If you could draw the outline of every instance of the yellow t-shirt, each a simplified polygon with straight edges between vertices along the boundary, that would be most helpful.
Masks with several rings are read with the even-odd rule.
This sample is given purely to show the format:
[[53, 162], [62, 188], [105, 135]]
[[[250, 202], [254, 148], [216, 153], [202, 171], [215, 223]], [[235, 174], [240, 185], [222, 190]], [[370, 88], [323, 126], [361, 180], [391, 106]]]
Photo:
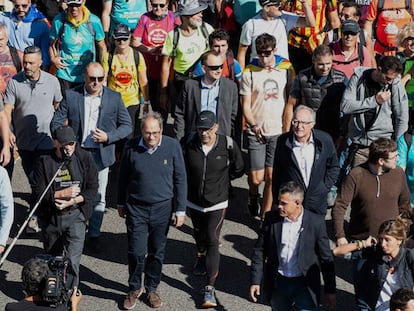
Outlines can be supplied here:
[[[134, 58], [133, 50], [131, 47], [126, 60], [122, 60], [115, 54], [113, 55], [111, 67], [112, 73], [108, 79], [107, 86], [111, 89], [120, 93], [126, 107], [139, 104], [140, 102], [140, 89], [137, 70]], [[140, 52], [139, 54], [139, 61], [138, 70], [139, 72], [146, 71], [146, 66], [144, 58]], [[107, 52], [103, 59], [103, 68], [107, 74], [109, 71], [109, 66], [108, 62], [109, 54]]]

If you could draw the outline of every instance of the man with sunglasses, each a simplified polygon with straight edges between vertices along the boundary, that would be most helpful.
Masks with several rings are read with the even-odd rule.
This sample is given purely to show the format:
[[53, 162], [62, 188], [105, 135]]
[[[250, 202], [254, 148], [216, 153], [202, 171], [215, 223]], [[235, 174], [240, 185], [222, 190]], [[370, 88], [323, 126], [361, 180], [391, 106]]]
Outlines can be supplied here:
[[93, 211], [92, 202], [98, 189], [97, 170], [94, 162], [90, 154], [78, 146], [76, 137], [72, 128], [68, 126], [62, 126], [55, 130], [53, 136], [54, 152], [49, 155], [41, 156], [35, 164], [34, 171], [33, 202], [38, 200], [55, 174], [59, 171], [50, 188], [41, 202], [38, 209], [39, 223], [42, 228], [44, 249], [49, 254], [53, 256], [64, 256], [70, 259], [71, 267], [68, 274], [74, 277], [71, 287], [79, 285], [79, 266], [84, 244], [86, 223]]
[[348, 158], [348, 164], [352, 167], [358, 166], [368, 159], [369, 145], [378, 138], [390, 138], [396, 140], [407, 130], [409, 117], [408, 108], [408, 97], [399, 77], [403, 70], [401, 62], [394, 56], [386, 56], [381, 59], [377, 68], [372, 68], [360, 67], [356, 68], [343, 95], [341, 106], [341, 111], [346, 115], [350, 115], [350, 120], [348, 126], [348, 138], [352, 140]]
[[32, 5], [30, 0], [13, 0], [13, 9], [11, 12], [0, 15], [0, 22], [6, 26], [9, 40], [9, 45], [21, 51], [30, 46], [36, 46], [40, 48], [42, 53], [42, 69], [46, 70], [50, 67], [49, 48], [50, 43], [49, 34], [49, 27], [45, 16]]
[[282, 114], [294, 73], [292, 64], [286, 59], [276, 54], [276, 40], [274, 36], [266, 33], [258, 36], [255, 41], [258, 57], [253, 59], [244, 71], [241, 82], [240, 91], [243, 114], [248, 128], [247, 133], [250, 168], [248, 179], [249, 183], [249, 198], [248, 207], [252, 216], [257, 216], [260, 208], [260, 196], [258, 190], [259, 185], [264, 181], [265, 185], [263, 195], [263, 208], [259, 216], [263, 218], [265, 212], [271, 209], [272, 201], [272, 194], [271, 190], [274, 152], [276, 145], [277, 138], [282, 132]]
[[105, 36], [100, 19], [95, 15], [91, 13], [85, 5], [85, 0], [67, 0], [68, 9], [56, 16], [52, 22], [50, 36], [51, 42], [49, 50], [51, 60], [56, 68], [56, 75], [61, 85], [62, 94], [68, 89], [80, 85], [84, 82], [83, 77], [83, 73], [88, 63], [95, 61], [102, 61], [102, 58], [106, 51]]
[[226, 78], [222, 77], [223, 63], [222, 57], [211, 51], [204, 53], [201, 59], [202, 66], [205, 73], [204, 76], [196, 79], [190, 79], [185, 82], [176, 104], [174, 127], [176, 137], [179, 141], [188, 134], [197, 130], [195, 126], [197, 115], [200, 111], [208, 110], [213, 112], [216, 116], [219, 126], [218, 133], [224, 135], [230, 136], [233, 134], [234, 124], [238, 109], [238, 92], [236, 83]]
[[65, 124], [67, 119], [69, 125], [74, 129], [78, 142], [82, 148], [90, 152], [94, 159], [98, 170], [98, 180], [99, 184], [98, 193], [93, 202], [94, 207], [94, 211], [89, 222], [88, 237], [88, 246], [94, 251], [100, 251], [99, 238], [106, 203], [105, 198], [109, 168], [115, 161], [115, 143], [126, 137], [132, 132], [131, 119], [127, 110], [121, 98], [121, 94], [103, 86], [105, 78], [103, 67], [98, 63], [92, 62], [87, 65], [83, 76], [85, 83], [77, 87], [66, 91], [66, 95], [64, 99], [55, 114], [51, 123], [51, 127], [52, 131]]

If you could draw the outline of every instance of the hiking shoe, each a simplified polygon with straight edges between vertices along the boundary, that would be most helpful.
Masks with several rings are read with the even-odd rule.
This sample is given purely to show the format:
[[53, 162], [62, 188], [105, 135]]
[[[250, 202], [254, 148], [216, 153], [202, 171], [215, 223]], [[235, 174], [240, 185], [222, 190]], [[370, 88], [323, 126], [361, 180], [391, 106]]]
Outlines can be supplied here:
[[197, 254], [196, 261], [193, 268], [193, 275], [198, 276], [203, 276], [207, 274], [206, 265], [206, 258], [205, 254], [201, 255]]
[[162, 301], [160, 297], [158, 292], [156, 291], [152, 291], [147, 294], [148, 303], [151, 308], [160, 308], [162, 305]]
[[136, 305], [137, 301], [142, 294], [143, 292], [143, 288], [141, 288], [139, 289], [134, 291], [130, 291], [124, 300], [123, 304], [123, 308], [127, 310], [129, 310], [133, 309]]
[[215, 288], [212, 286], [206, 286], [204, 291], [204, 295], [203, 302], [202, 306], [206, 308], [215, 307], [217, 306], [217, 304], [215, 296]]
[[258, 194], [257, 196], [249, 196], [248, 203], [248, 208], [249, 212], [252, 217], [256, 217], [259, 215], [259, 211], [261, 210], [260, 198]]
[[41, 230], [38, 224], [38, 220], [37, 216], [32, 216], [29, 221], [26, 228], [26, 233], [29, 234], [34, 234], [40, 232]]

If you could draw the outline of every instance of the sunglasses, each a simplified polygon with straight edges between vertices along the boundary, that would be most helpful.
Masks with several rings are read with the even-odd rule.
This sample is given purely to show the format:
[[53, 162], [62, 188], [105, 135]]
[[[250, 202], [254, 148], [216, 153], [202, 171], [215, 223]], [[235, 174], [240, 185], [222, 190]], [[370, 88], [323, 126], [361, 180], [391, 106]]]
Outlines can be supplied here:
[[71, 146], [75, 145], [75, 142], [72, 141], [72, 142], [65, 143], [64, 146]]
[[273, 52], [273, 50], [257, 50], [257, 55], [266, 57], [270, 56]]
[[81, 4], [77, 4], [73, 3], [72, 4], [68, 4], [68, 7], [73, 7], [71, 8], [76, 7], [77, 7], [77, 8], [81, 6]]
[[216, 70], [223, 69], [223, 64], [219, 65], [204, 65], [209, 69], [214, 71]]
[[162, 9], [163, 8], [167, 5], [165, 4], [161, 4], [151, 3], [151, 7], [153, 8], [157, 8], [158, 7]]
[[14, 7], [16, 9], [20, 8], [20, 7], [24, 9], [25, 9], [30, 5], [28, 4], [15, 4]]
[[346, 36], [348, 35], [355, 36], [359, 33], [349, 32], [344, 32], [343, 35]]
[[104, 80], [104, 76], [100, 76], [96, 77], [92, 76], [90, 76], [88, 77], [90, 81], [94, 81], [101, 82]]
[[348, 14], [342, 13], [339, 14], [340, 17], [345, 19], [346, 20], [351, 19], [349, 18], [354, 17]]
[[128, 38], [119, 38], [117, 39], [114, 40], [118, 42], [125, 41], [129, 40], [129, 38]]

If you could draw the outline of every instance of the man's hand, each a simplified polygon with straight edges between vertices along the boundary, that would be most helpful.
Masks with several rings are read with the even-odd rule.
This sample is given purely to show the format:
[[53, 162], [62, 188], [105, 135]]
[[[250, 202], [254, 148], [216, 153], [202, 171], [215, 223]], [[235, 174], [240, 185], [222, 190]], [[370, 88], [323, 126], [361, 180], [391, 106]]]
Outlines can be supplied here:
[[349, 243], [348, 242], [346, 238], [344, 237], [340, 238], [338, 238], [337, 241], [337, 246], [345, 245]]
[[92, 137], [94, 141], [100, 143], [104, 143], [108, 141], [108, 137], [106, 133], [98, 128], [93, 131], [93, 135]]
[[83, 295], [82, 295], [81, 291], [76, 288], [78, 287], [74, 287], [73, 290], [73, 292], [70, 299], [71, 303], [71, 309], [72, 311], [76, 311], [79, 309], [77, 308], [81, 300]]
[[79, 195], [80, 191], [80, 187], [77, 184], [55, 192], [55, 199], [69, 199], [74, 198]]
[[4, 252], [5, 248], [5, 246], [1, 245], [0, 246], [0, 255]]
[[55, 205], [58, 210], [62, 210], [67, 208], [73, 205], [72, 199], [68, 200], [62, 199], [55, 199]]
[[260, 285], [251, 285], [250, 288], [250, 298], [253, 302], [257, 302], [257, 297], [255, 296], [260, 296]]
[[10, 147], [8, 146], [4, 146], [6, 147], [3, 147], [0, 153], [0, 159], [1, 165], [4, 167], [8, 165], [6, 164], [9, 164], [11, 157]]
[[388, 91], [382, 91], [378, 92], [375, 96], [375, 98], [378, 104], [381, 104], [389, 100], [391, 96], [391, 91], [387, 90]]
[[330, 310], [335, 310], [336, 302], [336, 294], [334, 293], [325, 293], [325, 303], [326, 307]]
[[17, 151], [16, 139], [15, 135], [10, 130], [9, 134], [10, 144], [11, 147], [16, 149]]
[[126, 218], [126, 211], [125, 207], [119, 207], [117, 208], [119, 216], [122, 218]]
[[177, 227], [181, 227], [184, 224], [185, 220], [185, 216], [179, 216], [175, 215], [174, 218], [173, 223], [174, 227], [179, 228]]

